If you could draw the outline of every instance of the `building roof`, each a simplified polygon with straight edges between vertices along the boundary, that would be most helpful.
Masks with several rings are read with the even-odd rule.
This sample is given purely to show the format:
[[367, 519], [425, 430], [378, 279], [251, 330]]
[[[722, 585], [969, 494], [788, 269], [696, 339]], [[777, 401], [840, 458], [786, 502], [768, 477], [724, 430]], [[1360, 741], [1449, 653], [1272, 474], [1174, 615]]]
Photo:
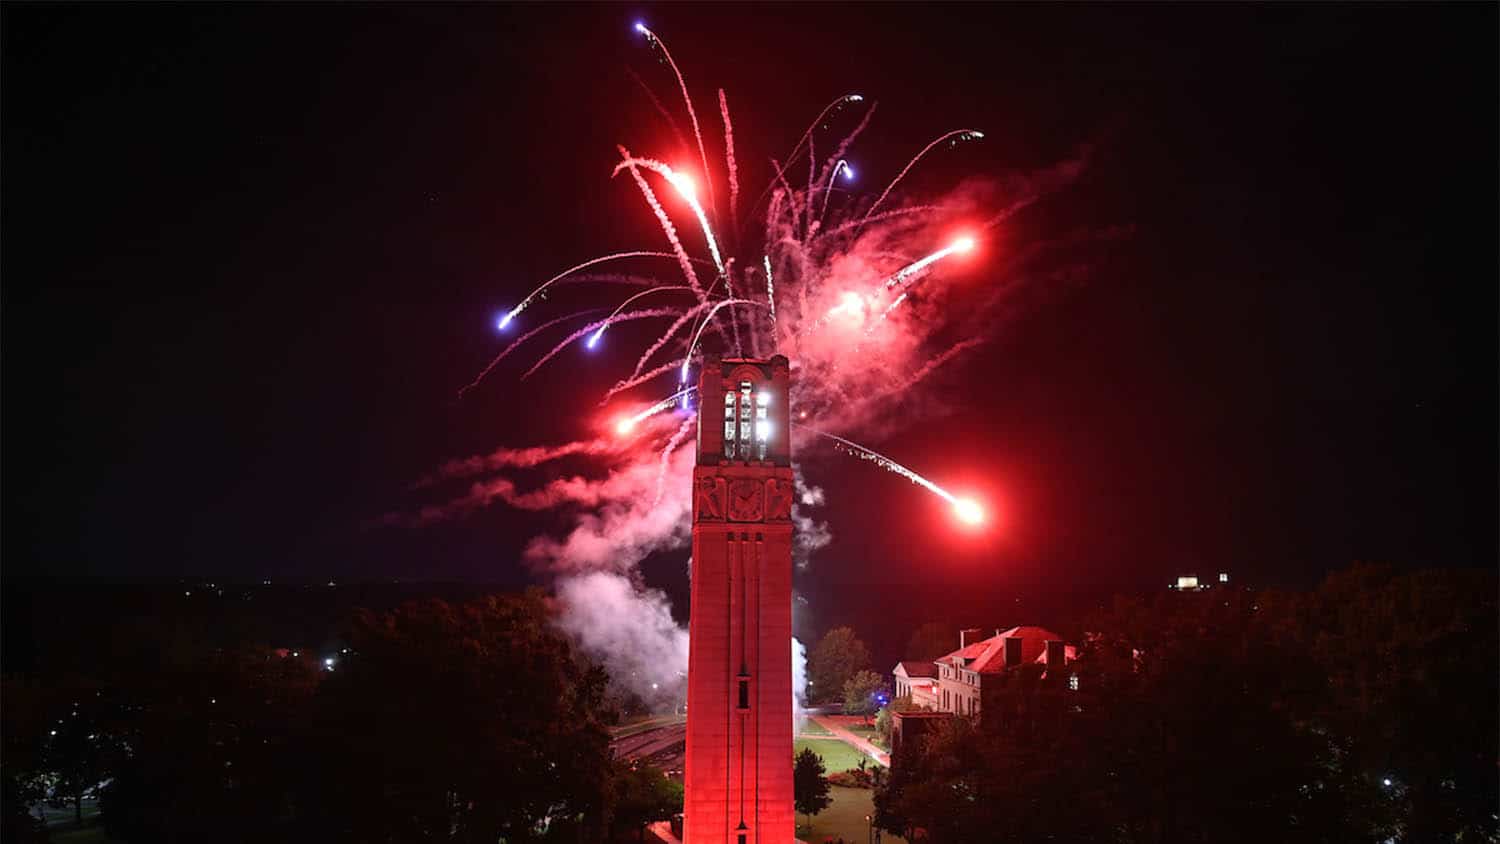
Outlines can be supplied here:
[[1046, 640], [1061, 640], [1061, 636], [1049, 630], [1035, 626], [1018, 626], [1001, 632], [997, 635], [968, 645], [944, 656], [938, 661], [952, 663], [955, 659], [962, 660], [961, 667], [980, 673], [996, 673], [1004, 670], [1004, 650], [1003, 639], [1018, 636], [1022, 641], [1022, 652], [1021, 663], [1045, 661]]
[[936, 667], [934, 663], [930, 661], [900, 661], [897, 667], [898, 670], [903, 670], [908, 678], [924, 677], [936, 677], [937, 673]]

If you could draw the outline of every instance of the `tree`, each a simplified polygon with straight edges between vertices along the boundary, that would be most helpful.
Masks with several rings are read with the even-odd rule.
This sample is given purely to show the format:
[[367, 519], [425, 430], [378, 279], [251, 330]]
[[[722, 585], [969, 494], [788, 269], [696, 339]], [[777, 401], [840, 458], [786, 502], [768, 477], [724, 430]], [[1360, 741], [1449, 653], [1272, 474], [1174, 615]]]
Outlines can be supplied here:
[[912, 634], [903, 653], [903, 659], [917, 661], [933, 661], [955, 650], [958, 639], [956, 632], [952, 626], [941, 622], [927, 622], [916, 629]]
[[811, 688], [809, 695], [811, 699], [823, 702], [835, 701], [839, 699], [849, 678], [858, 672], [869, 668], [870, 658], [868, 649], [851, 628], [846, 626], [832, 629], [821, 639], [809, 658], [808, 672]]
[[1273, 596], [1238, 592], [1170, 593], [1151, 601], [1121, 601], [1090, 624], [1092, 630], [1067, 676], [1033, 664], [985, 678], [986, 703], [980, 720], [957, 718], [938, 723], [904, 752], [875, 801], [879, 826], [900, 834], [920, 827], [934, 844], [971, 841], [1106, 840], [1125, 842], [1376, 841], [1396, 836], [1385, 800], [1352, 762], [1350, 737], [1330, 729], [1324, 714], [1326, 680], [1297, 631], [1297, 614]]
[[647, 824], [658, 821], [669, 820], [683, 811], [684, 791], [683, 784], [667, 777], [658, 767], [642, 764], [633, 766], [623, 763], [617, 765], [613, 779], [615, 800], [611, 828], [615, 837], [635, 831], [638, 840], [644, 841], [644, 831]]
[[875, 726], [886, 748], [891, 748], [893, 728], [893, 713], [914, 711], [918, 709], [909, 695], [895, 698], [888, 704], [880, 709], [876, 716]]
[[328, 760], [312, 784], [317, 800], [308, 805], [327, 838], [378, 840], [456, 839], [526, 841], [544, 837], [600, 838], [606, 830], [612, 768], [605, 718], [606, 674], [578, 656], [555, 627], [546, 599], [534, 589], [523, 596], [493, 596], [456, 606], [436, 599], [410, 603], [388, 613], [359, 612], [348, 634], [352, 652], [321, 684], [312, 758]]
[[877, 697], [884, 684], [883, 678], [871, 671], [861, 670], [847, 679], [843, 687], [843, 712], [848, 715], [863, 715], [867, 717], [881, 707]]
[[794, 804], [797, 811], [808, 817], [810, 824], [810, 816], [820, 813], [831, 804], [830, 787], [825, 775], [826, 771], [822, 758], [810, 748], [804, 748], [796, 757], [793, 771], [794, 787]]

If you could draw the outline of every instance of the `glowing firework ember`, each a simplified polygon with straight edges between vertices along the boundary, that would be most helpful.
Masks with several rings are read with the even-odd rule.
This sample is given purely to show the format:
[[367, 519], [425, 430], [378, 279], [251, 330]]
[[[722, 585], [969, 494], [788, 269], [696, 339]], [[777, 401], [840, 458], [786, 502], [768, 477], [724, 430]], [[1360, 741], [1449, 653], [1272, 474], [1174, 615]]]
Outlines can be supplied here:
[[868, 448], [841, 437], [812, 429], [808, 429], [810, 433], [826, 438], [836, 443], [839, 448], [854, 456], [874, 463], [884, 469], [907, 479], [944, 499], [953, 506], [956, 517], [967, 524], [976, 525], [985, 521], [985, 513], [982, 507], [972, 499], [959, 498], [940, 486], [905, 466]]
[[[582, 272], [600, 264], [624, 261], [678, 271], [675, 277], [631, 275], [628, 282], [646, 288], [620, 301], [585, 303], [610, 315], [588, 325], [560, 327], [583, 313], [547, 313], [501, 351], [459, 394], [478, 389], [506, 358], [535, 350], [526, 378], [576, 340], [597, 354], [573, 359], [575, 365], [620, 368], [596, 426], [614, 434], [577, 443], [507, 450], [450, 464], [498, 474], [486, 478], [442, 472], [434, 483], [463, 479], [469, 490], [413, 516], [392, 514], [389, 523], [416, 524], [467, 514], [496, 502], [530, 510], [557, 509], [573, 513], [573, 529], [565, 537], [537, 536], [524, 552], [529, 564], [560, 577], [560, 593], [609, 592], [612, 611], [575, 629], [646, 629], [679, 633], [662, 615], [662, 599], [630, 584], [631, 571], [648, 554], [680, 548], [688, 541], [692, 447], [686, 447], [696, 416], [670, 412], [690, 399], [689, 373], [705, 350], [734, 357], [788, 356], [794, 369], [789, 399], [795, 407], [794, 446], [804, 459], [816, 456], [818, 443], [875, 463], [944, 499], [960, 522], [976, 526], [988, 520], [983, 506], [846, 437], [914, 422], [916, 391], [933, 372], [983, 342], [1001, 286], [990, 282], [951, 309], [947, 300], [959, 293], [940, 283], [949, 257], [977, 251], [977, 235], [1030, 204], [1048, 181], [1021, 178], [1010, 183], [1027, 186], [1020, 195], [1002, 196], [1001, 212], [981, 207], [993, 194], [961, 187], [919, 205], [893, 191], [934, 148], [982, 139], [975, 129], [944, 132], [915, 155], [875, 197], [858, 191], [848, 154], [875, 111], [859, 93], [841, 96], [825, 107], [774, 170], [758, 201], [744, 207], [737, 200], [748, 172], [744, 126], [734, 139], [727, 94], [718, 92], [723, 139], [704, 136], [682, 75], [660, 37], [642, 22], [634, 27], [669, 67], [693, 131], [692, 148], [668, 150], [660, 159], [635, 155], [622, 146], [612, 176], [628, 172], [660, 230], [660, 242], [583, 261], [544, 281], [496, 320], [502, 332], [532, 316], [559, 284], [591, 280]], [[509, 475], [565, 459], [595, 467], [586, 476], [551, 479], [534, 491], [520, 492]], [[815, 488], [800, 487], [799, 566], [829, 533], [805, 513], [821, 499]], [[624, 322], [641, 349], [625, 358], [600, 353], [607, 330]], [[667, 702], [681, 690], [681, 677], [674, 674], [631, 688], [649, 702]], [[661, 663], [676, 667], [686, 650], [680, 642], [659, 649]], [[715, 206], [715, 176], [724, 178], [730, 207], [723, 217]], [[590, 641], [583, 642], [612, 664], [617, 655], [603, 638]], [[692, 175], [663, 161], [690, 161], [700, 155]], [[587, 579], [602, 573], [627, 579], [624, 585]], [[723, 149], [723, 166], [710, 167], [709, 149]], [[678, 235], [681, 224], [701, 231], [703, 240]], [[652, 326], [653, 338], [640, 342], [642, 326]], [[632, 639], [632, 650], [659, 652]], [[647, 296], [650, 308], [629, 310]], [[712, 280], [697, 274], [711, 265]]]

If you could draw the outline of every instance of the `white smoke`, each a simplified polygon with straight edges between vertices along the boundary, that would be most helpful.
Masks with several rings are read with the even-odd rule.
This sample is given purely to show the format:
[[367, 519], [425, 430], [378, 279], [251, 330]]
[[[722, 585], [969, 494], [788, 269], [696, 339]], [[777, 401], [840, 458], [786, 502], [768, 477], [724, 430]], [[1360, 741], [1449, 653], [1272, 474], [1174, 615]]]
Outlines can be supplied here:
[[806, 703], [806, 688], [807, 682], [806, 667], [807, 659], [805, 646], [793, 636], [791, 649], [792, 657], [793, 719], [794, 735], [801, 732], [806, 719], [805, 707]]
[[613, 681], [634, 692], [654, 710], [674, 708], [683, 700], [688, 662], [688, 633], [672, 620], [668, 599], [661, 591], [641, 587], [625, 575], [600, 571], [561, 577], [555, 587], [562, 609], [557, 624], [575, 639], [586, 654], [606, 667]]

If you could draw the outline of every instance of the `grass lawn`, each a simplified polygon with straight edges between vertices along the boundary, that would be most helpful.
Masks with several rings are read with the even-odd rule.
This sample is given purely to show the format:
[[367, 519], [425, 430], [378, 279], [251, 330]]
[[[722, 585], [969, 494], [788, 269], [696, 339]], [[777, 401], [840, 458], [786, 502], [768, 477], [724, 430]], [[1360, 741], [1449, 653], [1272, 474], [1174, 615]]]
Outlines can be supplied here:
[[794, 744], [794, 755], [799, 754], [805, 748], [810, 748], [822, 758], [827, 773], [831, 774], [857, 768], [861, 759], [866, 760], [868, 765], [875, 766], [880, 764], [839, 739], [795, 739]]
[[[868, 825], [865, 816], [871, 814], [873, 809], [873, 790], [834, 787], [829, 790], [834, 802], [821, 813], [812, 817], [811, 827], [806, 826], [802, 815], [797, 815], [797, 836], [810, 844], [823, 844], [826, 838], [836, 840], [841, 837], [850, 844], [862, 844], [867, 841]], [[905, 844], [904, 839], [885, 833], [881, 840], [883, 844]]]
[[882, 749], [888, 750], [886, 743], [876, 727], [872, 725], [868, 726], [857, 724], [851, 724], [846, 726], [848, 730], [856, 735], [869, 741]]
[[807, 718], [798, 728], [799, 733], [810, 735], [827, 736], [832, 736], [833, 734], [816, 721], [811, 718]]

